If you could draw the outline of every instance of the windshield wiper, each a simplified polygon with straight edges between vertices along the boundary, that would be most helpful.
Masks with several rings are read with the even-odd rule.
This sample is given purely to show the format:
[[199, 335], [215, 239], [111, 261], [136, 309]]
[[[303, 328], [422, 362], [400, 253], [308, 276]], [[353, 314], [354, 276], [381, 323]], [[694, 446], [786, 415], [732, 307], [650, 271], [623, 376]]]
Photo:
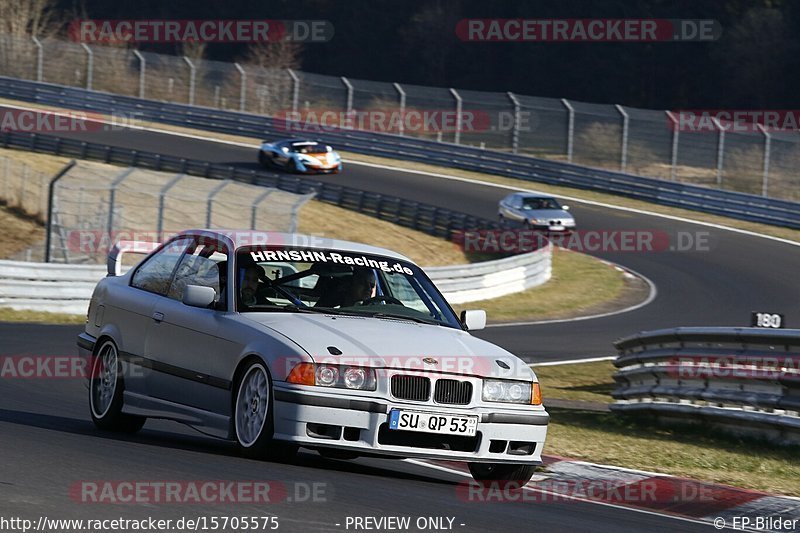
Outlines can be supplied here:
[[441, 325], [443, 324], [432, 319], [425, 319], [417, 317], [413, 317], [406, 315], [390, 313], [379, 312], [363, 315], [373, 318], [395, 319], [412, 321], [418, 323], [433, 325]]
[[305, 305], [301, 307], [294, 304], [281, 305], [275, 304], [257, 304], [259, 305], [250, 306], [250, 309], [258, 311], [281, 312], [307, 313], [324, 314], [341, 314], [339, 311], [326, 308], [319, 308], [319, 309], [311, 307]]

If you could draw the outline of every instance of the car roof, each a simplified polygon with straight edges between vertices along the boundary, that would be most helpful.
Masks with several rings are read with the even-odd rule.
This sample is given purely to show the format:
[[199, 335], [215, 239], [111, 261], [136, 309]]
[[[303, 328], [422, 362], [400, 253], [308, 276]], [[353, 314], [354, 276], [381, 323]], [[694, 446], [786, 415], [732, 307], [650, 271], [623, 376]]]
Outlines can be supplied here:
[[295, 246], [299, 248], [322, 249], [331, 249], [350, 252], [384, 256], [414, 263], [410, 258], [388, 249], [365, 244], [342, 240], [296, 233], [292, 233], [238, 229], [205, 229], [199, 228], [183, 230], [176, 237], [186, 235], [212, 237], [227, 243], [235, 250], [246, 247], [256, 245]]
[[553, 196], [539, 193], [523, 192], [512, 193], [511, 197], [512, 196], [516, 196], [522, 198], [534, 198], [551, 199], [555, 199]]
[[320, 144], [324, 145], [329, 144], [319, 140], [307, 139], [293, 138], [291, 139], [282, 139], [274, 142], [277, 144], [281, 144], [302, 145], [306, 144], [311, 145]]

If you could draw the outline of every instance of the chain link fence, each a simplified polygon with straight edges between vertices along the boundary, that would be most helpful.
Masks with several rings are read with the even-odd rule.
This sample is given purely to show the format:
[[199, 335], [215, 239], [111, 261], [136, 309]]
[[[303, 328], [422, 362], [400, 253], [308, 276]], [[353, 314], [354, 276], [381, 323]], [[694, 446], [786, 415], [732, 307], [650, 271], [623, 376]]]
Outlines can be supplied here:
[[[227, 180], [210, 179], [180, 174], [173, 174], [130, 167], [123, 169], [80, 161], [54, 183], [49, 241], [51, 262], [68, 263], [104, 263], [110, 247], [121, 238], [159, 242], [169, 235], [190, 227], [242, 229], [255, 229], [284, 232], [296, 232], [300, 208], [315, 194], [294, 194], [276, 189]], [[43, 222], [47, 215], [49, 186], [53, 176], [34, 170], [28, 165], [8, 157], [0, 157], [0, 193], [5, 204]], [[38, 244], [17, 256], [23, 260], [44, 260], [46, 253], [45, 246]]]
[[10, 76], [172, 102], [295, 119], [296, 123], [286, 130], [311, 135], [328, 127], [357, 128], [516, 153], [636, 174], [789, 200], [800, 200], [800, 136], [797, 131], [768, 131], [761, 128], [740, 132], [717, 122], [717, 127], [696, 129], [682, 127], [673, 112], [500, 93], [482, 92], [353, 79], [295, 71], [143, 52], [128, 48], [54, 40], [23, 40], [0, 36], [0, 74]]

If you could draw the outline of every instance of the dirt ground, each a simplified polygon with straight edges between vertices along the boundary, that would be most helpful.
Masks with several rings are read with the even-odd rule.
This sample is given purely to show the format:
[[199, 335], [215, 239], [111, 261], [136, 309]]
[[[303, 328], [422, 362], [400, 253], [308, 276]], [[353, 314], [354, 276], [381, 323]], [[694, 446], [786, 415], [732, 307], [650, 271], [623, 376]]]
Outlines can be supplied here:
[[28, 248], [32, 245], [45, 239], [45, 230], [43, 226], [34, 221], [29, 217], [24, 217], [19, 215], [5, 206], [0, 206], [0, 259], [7, 259]]

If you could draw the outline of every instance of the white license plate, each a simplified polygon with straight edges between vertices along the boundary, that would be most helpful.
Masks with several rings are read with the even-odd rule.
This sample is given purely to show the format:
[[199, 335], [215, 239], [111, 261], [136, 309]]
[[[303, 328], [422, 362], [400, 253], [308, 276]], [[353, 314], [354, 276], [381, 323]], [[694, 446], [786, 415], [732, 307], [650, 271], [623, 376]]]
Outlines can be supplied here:
[[389, 423], [389, 428], [393, 430], [400, 430], [442, 434], [447, 434], [469, 436], [474, 436], [477, 430], [478, 416], [462, 416], [400, 410], [395, 409], [390, 412]]
[[552, 231], [563, 231], [566, 229], [565, 226], [561, 225], [554, 225], [549, 228]]

